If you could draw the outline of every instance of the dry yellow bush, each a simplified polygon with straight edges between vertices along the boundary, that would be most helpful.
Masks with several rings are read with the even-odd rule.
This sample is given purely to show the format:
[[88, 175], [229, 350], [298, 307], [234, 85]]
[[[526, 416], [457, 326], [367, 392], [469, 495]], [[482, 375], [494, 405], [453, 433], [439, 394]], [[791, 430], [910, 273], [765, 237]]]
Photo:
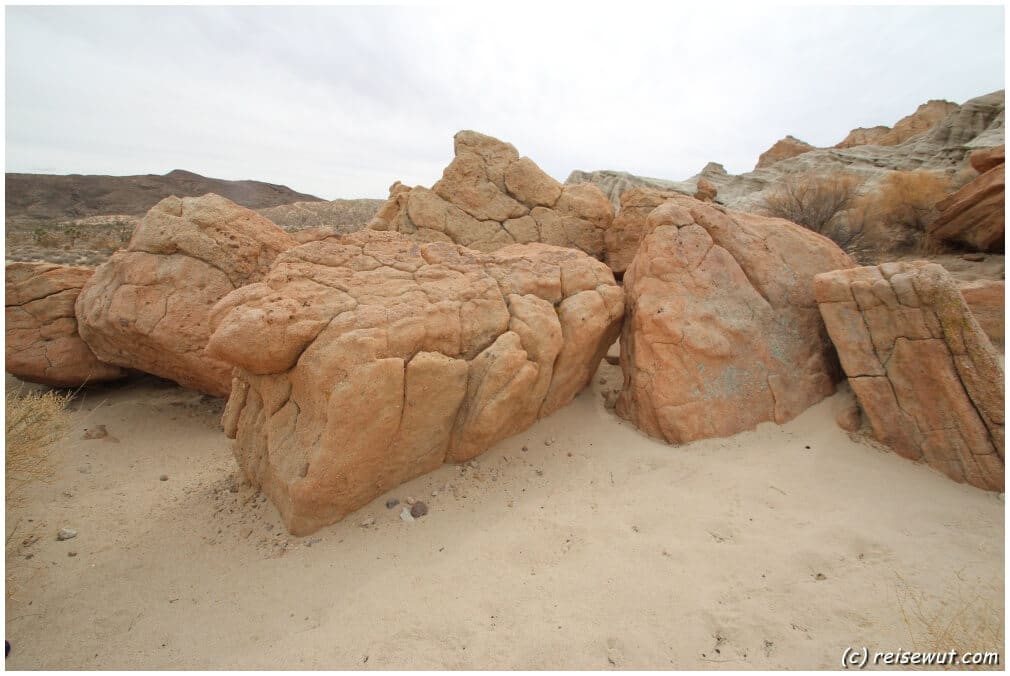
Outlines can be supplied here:
[[52, 471], [48, 461], [52, 446], [65, 435], [71, 417], [65, 407], [71, 395], [50, 390], [44, 392], [8, 392], [6, 396], [6, 490], [9, 499], [25, 486], [33, 481], [48, 477]]

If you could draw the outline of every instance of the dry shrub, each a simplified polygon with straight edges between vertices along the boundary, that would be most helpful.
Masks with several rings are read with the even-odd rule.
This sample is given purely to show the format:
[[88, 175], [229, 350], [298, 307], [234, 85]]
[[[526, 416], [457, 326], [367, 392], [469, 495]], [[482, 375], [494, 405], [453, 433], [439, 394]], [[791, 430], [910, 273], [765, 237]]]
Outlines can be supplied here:
[[[1001, 660], [1004, 642], [1003, 610], [979, 592], [958, 574], [943, 596], [930, 598], [897, 575], [896, 592], [900, 610], [911, 640], [910, 650], [941, 653], [956, 650], [959, 656], [969, 652], [984, 653], [999, 652]], [[999, 669], [1001, 665], [964, 665], [956, 663], [941, 668], [960, 670], [973, 669]], [[937, 669], [935, 665], [919, 667]], [[993, 597], [1001, 599], [1001, 595]]]
[[66, 432], [70, 421], [70, 413], [65, 409], [71, 395], [50, 390], [42, 392], [7, 392], [6, 399], [6, 486], [8, 500], [29, 483], [49, 477], [53, 471], [48, 462], [52, 446], [62, 438]]
[[882, 253], [930, 255], [945, 252], [945, 246], [928, 235], [928, 227], [938, 214], [935, 205], [949, 194], [951, 187], [951, 178], [928, 171], [899, 171], [888, 175], [881, 183], [878, 189], [860, 198], [854, 210], [854, 216], [881, 239]]
[[812, 175], [797, 174], [788, 176], [772, 191], [764, 198], [764, 209], [769, 215], [786, 219], [823, 234], [829, 229], [829, 224], [836, 220], [839, 214], [851, 208], [857, 197], [859, 188], [862, 182], [860, 178], [851, 174], [836, 173], [832, 174]]
[[788, 177], [764, 198], [765, 213], [796, 222], [830, 238], [860, 263], [872, 264], [904, 254], [932, 255], [947, 252], [948, 246], [928, 236], [927, 227], [937, 215], [935, 204], [950, 193], [953, 183], [951, 177], [925, 171], [899, 171], [888, 174], [876, 188], [860, 193], [863, 184], [860, 178], [850, 174], [796, 175]]

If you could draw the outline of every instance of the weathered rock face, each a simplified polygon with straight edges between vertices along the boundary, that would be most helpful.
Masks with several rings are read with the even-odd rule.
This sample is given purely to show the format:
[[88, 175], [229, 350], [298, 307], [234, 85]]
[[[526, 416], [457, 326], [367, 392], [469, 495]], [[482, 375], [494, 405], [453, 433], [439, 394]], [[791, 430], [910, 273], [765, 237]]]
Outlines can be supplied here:
[[717, 187], [710, 181], [703, 177], [699, 177], [697, 184], [697, 188], [693, 198], [703, 201], [714, 201], [718, 193]]
[[1003, 490], [1004, 418], [1003, 372], [996, 353], [969, 310], [952, 277], [940, 266], [931, 262], [895, 263], [825, 273], [815, 278], [814, 293], [844, 369], [877, 438], [905, 457], [925, 461], [956, 480], [991, 490]]
[[595, 257], [602, 257], [604, 234], [614, 218], [613, 206], [602, 192], [591, 184], [563, 185], [545, 173], [529, 158], [521, 157], [512, 145], [472, 131], [462, 131], [455, 135], [455, 158], [444, 171], [443, 176], [430, 190], [420, 187], [408, 189], [398, 183], [391, 189], [390, 199], [369, 224], [370, 229], [396, 231], [420, 242], [452, 242], [480, 251], [489, 252], [518, 243], [538, 242], [579, 249]]
[[623, 294], [606, 265], [578, 251], [539, 244], [509, 246], [488, 255], [448, 243], [417, 243], [399, 234], [367, 230], [344, 237], [301, 245], [280, 255], [266, 279], [228, 294], [214, 308], [209, 354], [236, 367], [234, 386], [224, 416], [225, 432], [235, 440], [234, 452], [247, 477], [273, 500], [291, 533], [305, 534], [342, 518], [386, 490], [449, 461], [465, 461], [568, 403], [590, 380], [606, 350], [617, 336], [623, 315]]
[[949, 115], [961, 109], [958, 104], [943, 100], [931, 100], [919, 106], [915, 112], [901, 119], [891, 128], [884, 126], [853, 129], [845, 139], [834, 147], [841, 149], [864, 145], [894, 146], [927, 132]]
[[793, 157], [816, 149], [816, 147], [789, 135], [778, 141], [770, 148], [759, 156], [755, 169], [759, 169], [770, 166], [781, 160]]
[[986, 280], [976, 280], [959, 284], [959, 289], [972, 314], [982, 330], [996, 346], [1004, 346], [1005, 325], [1004, 310], [1005, 286], [1004, 281]]
[[278, 253], [297, 244], [289, 235], [268, 220], [215, 194], [194, 198], [167, 198], [152, 208], [137, 227], [126, 249], [113, 255], [84, 286], [75, 305], [80, 334], [101, 360], [173, 380], [184, 386], [217, 396], [227, 396], [231, 386], [231, 366], [206, 354], [210, 310], [220, 298], [235, 289], [261, 279]]
[[23, 380], [58, 387], [74, 387], [90, 383], [118, 379], [126, 374], [119, 367], [101, 362], [78, 335], [74, 306], [81, 289], [94, 272], [91, 268], [62, 266], [48, 263], [14, 263], [6, 266], [5, 285], [5, 341], [6, 371]]
[[789, 221], [734, 212], [687, 197], [669, 199], [648, 215], [655, 228], [647, 235], [624, 277], [628, 315], [621, 338], [621, 362], [625, 382], [617, 403], [617, 412], [649, 434], [676, 443], [735, 434], [768, 420], [783, 423], [834, 391], [837, 366], [810, 288], [815, 273], [853, 266], [851, 260], [830, 240]]
[[621, 194], [621, 207], [611, 226], [606, 232], [604, 241], [606, 252], [605, 260], [615, 273], [624, 273], [634, 257], [643, 239], [656, 226], [649, 224], [648, 217], [658, 206], [670, 199], [681, 195], [680, 193], [649, 188], [632, 188]]
[[983, 251], [1002, 251], [1004, 246], [1005, 214], [1005, 164], [998, 164], [973, 180], [952, 195], [936, 204], [938, 215], [928, 226], [929, 233], [935, 238], [955, 242]]

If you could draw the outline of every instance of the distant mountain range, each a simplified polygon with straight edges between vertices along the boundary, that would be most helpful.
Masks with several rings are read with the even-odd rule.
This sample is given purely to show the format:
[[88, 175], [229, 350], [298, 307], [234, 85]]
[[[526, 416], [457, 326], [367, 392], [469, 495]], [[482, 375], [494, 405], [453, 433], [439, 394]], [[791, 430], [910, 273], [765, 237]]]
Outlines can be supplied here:
[[163, 198], [173, 195], [184, 197], [216, 193], [248, 208], [259, 209], [297, 202], [322, 202], [321, 198], [297, 192], [285, 186], [250, 180], [235, 181], [211, 178], [183, 170], [175, 170], [163, 175], [112, 176], [98, 175], [63, 175], [6, 173], [6, 221], [19, 223], [59, 221], [114, 214], [118, 215], [141, 216]]

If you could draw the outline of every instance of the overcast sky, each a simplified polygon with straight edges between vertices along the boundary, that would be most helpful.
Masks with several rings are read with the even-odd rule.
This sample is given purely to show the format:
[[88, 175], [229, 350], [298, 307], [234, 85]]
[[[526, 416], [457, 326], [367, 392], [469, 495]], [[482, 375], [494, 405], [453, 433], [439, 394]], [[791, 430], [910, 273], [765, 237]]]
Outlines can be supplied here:
[[562, 182], [573, 169], [614, 169], [661, 178], [684, 179], [715, 160], [735, 174], [752, 169], [759, 154], [787, 133], [819, 146], [837, 144], [853, 126], [891, 125], [927, 99], [966, 100], [1004, 87], [1004, 16], [1002, 7], [704, 7], [663, 9], [618, 3], [506, 11], [501, 3], [482, 8], [226, 7], [6, 7], [6, 170], [19, 172], [124, 174], [165, 173], [177, 167], [220, 178], [265, 180], [324, 197], [385, 197], [392, 181], [430, 186], [452, 158], [452, 134], [470, 128], [508, 141]]

